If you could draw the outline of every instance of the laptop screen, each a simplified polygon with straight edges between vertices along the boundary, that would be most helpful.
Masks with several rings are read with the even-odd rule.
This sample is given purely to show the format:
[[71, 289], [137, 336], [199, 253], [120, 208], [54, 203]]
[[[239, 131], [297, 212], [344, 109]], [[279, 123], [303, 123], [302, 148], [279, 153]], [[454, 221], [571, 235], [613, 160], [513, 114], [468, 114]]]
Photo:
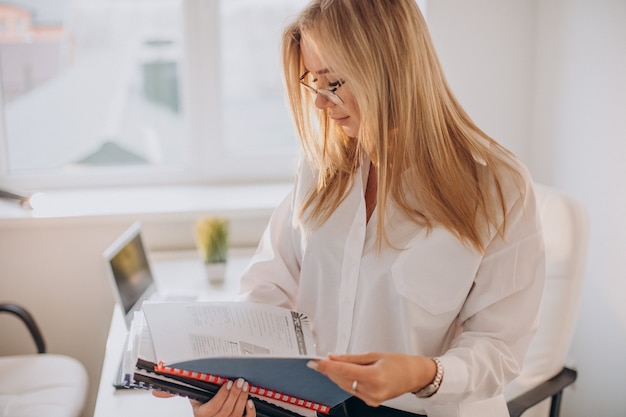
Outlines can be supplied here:
[[104, 253], [105, 262], [112, 281], [117, 303], [121, 306], [128, 325], [131, 321], [134, 311], [140, 309], [142, 303], [156, 291], [156, 287], [141, 235], [141, 224], [137, 222], [132, 225], [110, 245]]

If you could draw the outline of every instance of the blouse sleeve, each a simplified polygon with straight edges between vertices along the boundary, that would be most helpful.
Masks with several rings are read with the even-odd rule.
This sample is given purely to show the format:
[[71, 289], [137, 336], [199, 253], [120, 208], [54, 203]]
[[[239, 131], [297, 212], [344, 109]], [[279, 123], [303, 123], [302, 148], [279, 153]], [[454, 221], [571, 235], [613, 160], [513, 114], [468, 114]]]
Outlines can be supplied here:
[[509, 209], [506, 218], [506, 232], [504, 237], [496, 234], [486, 249], [472, 288], [460, 313], [463, 330], [454, 340], [450, 349], [440, 357], [444, 370], [444, 378], [439, 390], [429, 401], [434, 416], [438, 405], [484, 400], [501, 394], [504, 386], [519, 374], [527, 348], [536, 329], [545, 276], [544, 265], [544, 244], [531, 181], [529, 182], [525, 193], [521, 194]]
[[293, 226], [293, 211], [295, 187], [274, 211], [266, 228], [251, 262], [242, 275], [240, 296], [241, 300], [249, 301], [280, 306], [296, 310], [296, 303], [300, 274], [300, 262], [301, 256], [299, 248], [300, 241], [298, 228]]

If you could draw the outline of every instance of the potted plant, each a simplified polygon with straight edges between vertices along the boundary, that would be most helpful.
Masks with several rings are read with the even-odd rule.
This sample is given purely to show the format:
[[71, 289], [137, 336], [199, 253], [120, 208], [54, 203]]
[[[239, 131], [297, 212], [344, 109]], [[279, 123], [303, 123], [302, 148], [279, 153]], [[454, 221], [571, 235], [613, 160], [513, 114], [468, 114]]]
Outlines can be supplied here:
[[225, 275], [226, 265], [228, 258], [228, 237], [229, 231], [228, 219], [221, 217], [208, 216], [200, 218], [196, 223], [195, 230], [196, 244], [201, 255], [206, 269], [208, 278], [210, 282], [223, 282]]

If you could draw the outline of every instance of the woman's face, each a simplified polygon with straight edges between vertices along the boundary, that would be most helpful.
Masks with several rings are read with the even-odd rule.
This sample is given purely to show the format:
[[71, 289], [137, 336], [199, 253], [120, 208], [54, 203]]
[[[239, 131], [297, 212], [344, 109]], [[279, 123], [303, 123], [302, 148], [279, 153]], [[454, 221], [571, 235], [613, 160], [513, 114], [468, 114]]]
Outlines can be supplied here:
[[[317, 94], [315, 100], [315, 106], [322, 110], [326, 110], [330, 118], [339, 126], [340, 126], [349, 137], [357, 137], [360, 125], [360, 116], [355, 99], [351, 92], [349, 84], [342, 84], [334, 93], [340, 97], [343, 102], [342, 104], [337, 104], [325, 98], [321, 94]], [[301, 51], [304, 65], [306, 69], [310, 74], [309, 80], [313, 79], [313, 83], [306, 82], [317, 89], [326, 89], [335, 87], [341, 79], [340, 75], [334, 74], [330, 68], [328, 68], [318, 53], [316, 46], [313, 42], [304, 36], [301, 41]]]

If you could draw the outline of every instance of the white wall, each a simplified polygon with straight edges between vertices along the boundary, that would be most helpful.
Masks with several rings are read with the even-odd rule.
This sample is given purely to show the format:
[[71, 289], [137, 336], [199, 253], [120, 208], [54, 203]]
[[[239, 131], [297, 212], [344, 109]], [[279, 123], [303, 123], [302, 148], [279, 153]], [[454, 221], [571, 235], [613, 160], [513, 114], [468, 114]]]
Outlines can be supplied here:
[[[68, 354], [80, 360], [86, 366], [91, 387], [87, 410], [93, 409], [112, 308], [112, 294], [104, 273], [101, 253], [117, 234], [124, 230], [124, 225], [111, 223], [93, 224], [68, 219], [52, 223], [41, 221], [4, 223], [0, 228], [0, 299], [4, 302], [17, 302], [24, 305], [34, 316], [46, 340], [48, 352]], [[36, 352], [30, 337], [16, 319], [10, 319], [3, 315], [0, 328], [2, 344], [0, 354]], [[84, 417], [91, 415], [89, 410]]]
[[532, 149], [532, 168], [538, 178], [568, 191], [586, 204], [591, 220], [591, 232], [587, 274], [582, 296], [578, 327], [572, 345], [571, 358], [580, 373], [575, 388], [566, 394], [563, 414], [571, 417], [595, 415], [622, 417], [626, 414], [626, 297], [626, 216], [626, 65], [626, 3], [622, 0], [543, 0], [538, 3], [538, 26], [539, 41], [537, 49], [534, 130]]
[[450, 82], [470, 114], [486, 131], [518, 154], [528, 165], [536, 180], [561, 188], [581, 200], [589, 210], [591, 229], [588, 265], [577, 329], [572, 344], [570, 359], [579, 371], [578, 381], [565, 393], [562, 414], [571, 417], [595, 415], [622, 417], [626, 414], [626, 276], [626, 143], [626, 2], [622, 0], [537, 0], [533, 1], [493, 0], [437, 0], [428, 2], [428, 20]]
[[531, 133], [530, 121], [532, 93], [532, 73], [529, 68], [533, 60], [534, 1], [470, 0], [433, 0], [427, 2], [427, 18], [433, 39], [448, 80], [458, 99], [477, 124], [491, 136], [517, 154], [527, 164], [530, 150], [528, 139]]

